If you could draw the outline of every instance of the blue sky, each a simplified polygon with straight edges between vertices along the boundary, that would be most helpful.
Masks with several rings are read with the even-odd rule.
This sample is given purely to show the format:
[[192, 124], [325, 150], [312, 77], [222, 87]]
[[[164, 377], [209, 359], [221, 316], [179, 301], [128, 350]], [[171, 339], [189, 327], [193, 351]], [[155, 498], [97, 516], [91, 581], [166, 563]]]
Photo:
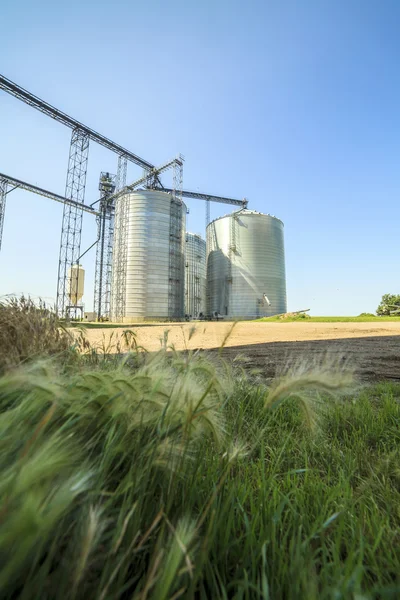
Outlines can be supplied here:
[[[154, 164], [159, 164], [181, 152], [185, 156], [184, 187], [190, 189], [249, 199], [249, 207], [278, 216], [285, 224], [288, 309], [310, 308], [313, 314], [348, 315], [375, 310], [383, 292], [399, 293], [400, 129], [400, 3], [395, 0], [324, 0], [172, 1], [58, 2], [3, 0], [0, 9], [0, 73]], [[0, 263], [0, 295], [23, 292], [55, 300], [62, 206], [20, 190], [8, 195]], [[70, 130], [0, 91], [0, 171], [64, 194]], [[86, 202], [96, 200], [99, 171], [116, 171], [116, 155], [92, 143], [90, 150]], [[187, 229], [204, 234], [204, 203], [191, 201]], [[95, 251], [85, 256], [86, 283], [85, 306], [92, 307]], [[93, 243], [96, 233], [94, 218], [85, 215], [81, 249]], [[212, 205], [212, 218], [227, 213], [230, 207]], [[132, 165], [127, 176], [131, 180], [142, 173]]]

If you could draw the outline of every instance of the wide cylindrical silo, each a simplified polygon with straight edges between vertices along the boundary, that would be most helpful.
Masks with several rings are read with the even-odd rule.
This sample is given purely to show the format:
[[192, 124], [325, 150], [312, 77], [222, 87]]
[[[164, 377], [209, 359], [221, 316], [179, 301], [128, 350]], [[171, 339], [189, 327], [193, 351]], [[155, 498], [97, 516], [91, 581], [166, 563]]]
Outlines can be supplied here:
[[185, 274], [185, 314], [195, 318], [199, 317], [200, 313], [205, 313], [206, 309], [206, 242], [200, 235], [191, 233], [186, 233]]
[[[185, 204], [173, 198], [169, 193], [152, 190], [140, 190], [118, 196], [116, 204], [115, 219], [115, 242], [114, 246], [111, 303], [111, 317], [113, 321], [131, 322], [147, 320], [181, 320], [184, 316], [185, 259], [184, 260], [186, 208]], [[118, 314], [116, 306], [124, 306], [123, 314]], [[126, 245], [121, 242], [126, 238]]]
[[212, 221], [207, 228], [207, 311], [210, 315], [216, 312], [228, 318], [241, 318], [248, 319], [284, 313], [287, 312], [283, 222], [275, 217], [245, 209]]

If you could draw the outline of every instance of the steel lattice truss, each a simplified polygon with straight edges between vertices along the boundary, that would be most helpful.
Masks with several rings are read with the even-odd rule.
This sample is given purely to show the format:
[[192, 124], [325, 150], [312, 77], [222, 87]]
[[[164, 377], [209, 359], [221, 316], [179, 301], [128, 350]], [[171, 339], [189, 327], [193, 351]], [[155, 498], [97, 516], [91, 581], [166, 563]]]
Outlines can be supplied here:
[[[78, 282], [71, 282], [69, 275], [69, 269], [78, 262], [80, 252], [83, 212], [79, 205], [64, 204], [60, 248], [56, 305], [58, 316], [78, 318], [79, 306], [70, 304], [69, 295], [70, 289], [77, 289]], [[68, 166], [65, 197], [79, 204], [84, 203], [89, 145], [89, 135], [77, 127], [72, 132]]]
[[6, 174], [0, 173], [0, 249], [1, 247], [1, 235], [5, 212], [6, 196], [13, 191], [17, 189], [22, 189], [63, 204], [70, 205], [96, 216], [98, 213], [94, 208], [52, 192]]
[[[205, 200], [207, 202], [213, 202], [226, 204], [240, 207], [241, 208], [246, 208], [248, 204], [248, 200], [244, 198], [243, 200], [237, 199], [199, 192], [195, 192], [186, 190], [182, 190], [182, 198], [193, 199]], [[157, 187], [159, 186], [151, 188], [156, 190], [163, 191], [169, 193], [174, 193], [171, 188], [161, 187]]]
[[8, 191], [8, 181], [0, 176], [0, 248], [1, 250], [2, 239], [2, 235], [4, 224], [5, 211], [6, 203], [6, 198]]
[[[113, 319], [123, 318], [125, 311], [127, 258], [128, 202], [128, 192], [135, 190], [141, 185], [148, 189], [160, 190], [172, 194], [170, 233], [170, 317], [178, 317], [178, 290], [184, 273], [178, 277], [175, 258], [183, 248], [183, 240], [178, 240], [182, 216], [182, 197], [206, 200], [206, 226], [210, 219], [210, 201], [224, 203], [246, 208], [247, 201], [183, 190], [183, 156], [168, 162], [157, 168], [152, 164], [49, 104], [0, 74], [0, 88], [55, 120], [72, 129], [65, 197], [60, 196], [18, 180], [11, 181], [0, 174], [0, 248], [7, 194], [17, 186], [64, 203], [60, 248], [57, 291], [57, 313], [63, 317], [76, 317], [83, 306], [71, 305], [68, 293], [77, 286], [78, 281], [71, 282], [68, 276], [72, 266], [78, 263], [80, 252], [83, 210], [98, 216], [98, 211], [84, 204], [89, 145], [90, 139], [119, 155], [116, 188], [116, 194], [100, 198], [99, 234], [100, 246], [97, 253], [95, 301], [98, 317], [112, 315]], [[144, 168], [144, 176], [126, 187], [127, 161]], [[173, 189], [165, 188], [160, 181], [160, 174], [171, 167], [175, 170]], [[111, 273], [113, 246], [118, 247], [118, 262]], [[114, 215], [117, 225], [114, 233]], [[114, 291], [111, 298], [110, 290], [112, 286]], [[10, 190], [9, 183], [16, 186]]]
[[99, 321], [103, 319], [109, 319], [110, 314], [112, 263], [114, 240], [114, 206], [112, 200], [109, 199], [115, 186], [116, 176], [105, 173], [101, 173], [100, 182], [104, 177], [112, 187], [103, 197], [100, 202], [100, 214], [97, 218], [98, 232], [98, 240], [96, 254], [95, 279], [94, 302], [94, 311]]
[[[154, 165], [140, 157], [49, 104], [10, 80], [0, 75], [0, 88], [62, 124], [72, 129], [72, 136], [67, 175], [66, 194], [67, 198], [83, 204], [85, 190], [89, 139], [117, 153], [121, 156], [148, 171], [154, 170]], [[62, 223], [57, 289], [57, 312], [61, 317], [77, 316], [81, 306], [72, 306], [68, 299], [68, 293], [74, 283], [68, 280], [68, 273], [79, 257], [82, 226], [82, 211], [78, 206], [65, 205]], [[5, 201], [2, 196], [2, 213], [4, 213]]]
[[153, 169], [154, 165], [112, 141], [112, 140], [90, 128], [36, 96], [0, 74], [0, 88], [55, 120], [72, 129], [78, 129], [86, 134], [88, 138], [118, 154], [126, 156], [128, 160], [147, 170]]
[[[118, 257], [118, 262], [114, 260], [112, 275], [112, 288], [110, 312], [112, 319], [117, 320], [122, 320], [125, 313], [126, 285], [127, 253], [127, 245], [128, 219], [129, 215], [128, 206], [128, 197], [126, 193], [114, 200], [115, 204], [115, 223], [114, 240], [115, 256]], [[118, 159], [118, 165], [116, 183], [116, 189], [117, 193], [126, 186], [127, 170], [127, 158], [122, 154]]]
[[83, 211], [95, 216], [99, 212], [91, 206], [72, 200], [43, 188], [37, 186], [11, 176], [6, 174], [0, 173], [0, 179], [6, 182], [10, 189], [7, 190], [7, 195], [16, 189], [21, 189], [32, 192], [35, 194], [42, 196], [63, 204], [69, 204], [73, 206], [80, 207]]
[[175, 159], [173, 166], [173, 186], [170, 208], [169, 274], [168, 313], [169, 319], [174, 320], [179, 319], [182, 315], [182, 309], [181, 302], [183, 297], [184, 275], [184, 261], [182, 231], [182, 205], [183, 163], [183, 159]]

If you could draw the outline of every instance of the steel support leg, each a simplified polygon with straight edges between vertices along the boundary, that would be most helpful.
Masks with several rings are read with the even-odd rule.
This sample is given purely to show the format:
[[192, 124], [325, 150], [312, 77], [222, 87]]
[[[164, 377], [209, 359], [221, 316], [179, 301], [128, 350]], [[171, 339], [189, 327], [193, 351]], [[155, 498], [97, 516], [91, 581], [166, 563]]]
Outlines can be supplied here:
[[[59, 317], [76, 317], [78, 313], [78, 306], [72, 306], [67, 313], [67, 307], [72, 304], [69, 299], [69, 288], [75, 286], [68, 279], [70, 267], [76, 263], [80, 255], [80, 251], [83, 211], [79, 207], [64, 204], [60, 248], [57, 290], [57, 313]], [[67, 175], [65, 197], [83, 204], [85, 191], [89, 145], [89, 137], [87, 133], [76, 127], [72, 132]]]
[[170, 207], [170, 232], [169, 255], [169, 283], [168, 306], [168, 313], [169, 319], [174, 320], [181, 319], [184, 315], [184, 306], [182, 306], [182, 298], [184, 298], [184, 281], [185, 273], [184, 250], [185, 239], [182, 234], [182, 197], [183, 175], [183, 160], [177, 159], [174, 164], [173, 179], [173, 188], [172, 199]]
[[210, 200], [206, 200], [206, 217], [205, 224], [207, 230], [207, 227], [210, 222]]
[[0, 181], [0, 249], [1, 251], [2, 239], [2, 235], [4, 223], [5, 210], [6, 204], [6, 199], [8, 188], [8, 184], [7, 180], [1, 178]]
[[94, 300], [93, 307], [97, 320], [100, 320], [101, 316], [101, 302], [100, 300], [101, 294], [100, 290], [101, 284], [100, 282], [102, 273], [101, 264], [101, 260], [104, 249], [104, 230], [105, 212], [104, 207], [100, 206], [100, 215], [96, 218], [98, 231], [98, 240], [96, 250], [95, 275], [94, 292]]
[[[124, 319], [126, 309], [126, 281], [127, 259], [127, 248], [128, 218], [129, 214], [127, 196], [121, 196], [116, 200], [115, 211], [115, 221], [114, 242], [115, 254], [116, 260], [113, 261], [112, 282], [111, 305], [110, 310], [112, 319], [116, 321]], [[116, 190], [119, 191], [126, 185], [127, 167], [127, 158], [121, 154], [118, 159], [118, 164], [116, 184]]]
[[122, 155], [121, 154], [118, 158], [117, 174], [116, 179], [116, 191], [120, 191], [122, 188], [126, 186], [127, 172], [127, 163], [128, 161], [126, 156]]
[[106, 219], [105, 229], [107, 234], [105, 242], [105, 267], [104, 292], [104, 298], [103, 303], [105, 316], [109, 319], [111, 319], [111, 303], [112, 281], [112, 269], [114, 246], [115, 212], [110, 206]]
[[98, 320], [110, 318], [111, 273], [113, 248], [114, 218], [110, 207], [105, 200], [101, 208], [101, 214], [98, 218], [98, 241], [96, 255], [95, 283], [94, 310]]

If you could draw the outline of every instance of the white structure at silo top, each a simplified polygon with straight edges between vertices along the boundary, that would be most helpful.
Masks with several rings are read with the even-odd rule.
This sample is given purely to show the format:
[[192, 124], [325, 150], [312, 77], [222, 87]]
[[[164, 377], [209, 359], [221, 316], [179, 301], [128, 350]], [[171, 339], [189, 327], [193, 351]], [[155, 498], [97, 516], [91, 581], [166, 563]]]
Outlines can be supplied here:
[[85, 272], [82, 266], [78, 264], [71, 266], [68, 271], [67, 282], [67, 293], [72, 306], [77, 306], [83, 296], [84, 292], [84, 284]]
[[200, 313], [206, 313], [206, 242], [200, 235], [191, 233], [186, 233], [185, 274], [185, 314], [195, 318], [199, 317]]
[[[131, 322], [147, 320], [181, 320], [184, 316], [184, 284], [185, 264], [184, 259], [186, 208], [185, 204], [173, 199], [171, 194], [153, 190], [140, 190], [117, 196], [115, 216], [115, 240], [114, 244], [111, 301], [111, 320], [116, 321], [115, 309], [118, 294], [123, 290], [124, 298], [125, 314], [117, 318], [123, 322]], [[121, 214], [124, 215], [127, 245], [126, 252], [126, 267], [121, 271], [119, 262], [125, 260], [118, 237], [120, 229]], [[118, 282], [118, 273], [123, 272], [124, 282]]]
[[228, 318], [239, 318], [250, 319], [279, 314], [287, 312], [284, 243], [284, 225], [280, 220], [272, 216], [245, 209], [212, 221], [207, 228], [207, 313], [212, 314], [216, 312]]

